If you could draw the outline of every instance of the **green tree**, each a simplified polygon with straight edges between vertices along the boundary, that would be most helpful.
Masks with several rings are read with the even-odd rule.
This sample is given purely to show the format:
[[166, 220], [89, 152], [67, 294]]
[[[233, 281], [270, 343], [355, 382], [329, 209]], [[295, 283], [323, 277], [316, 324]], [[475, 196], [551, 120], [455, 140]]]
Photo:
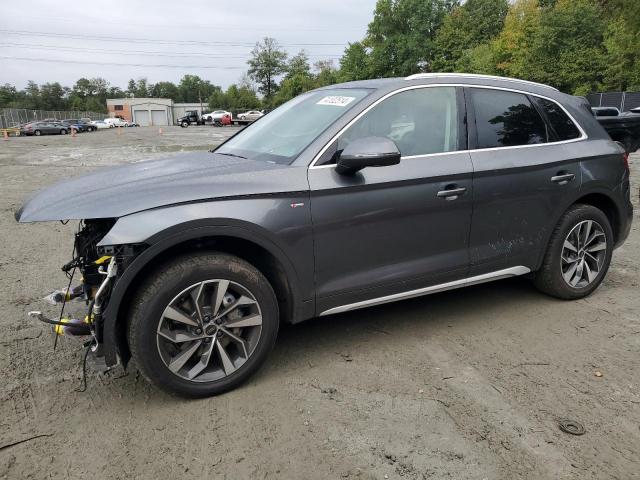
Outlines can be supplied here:
[[320, 87], [334, 84], [338, 82], [338, 72], [334, 65], [333, 60], [320, 60], [314, 63], [314, 68], [317, 72], [315, 76], [315, 86]]
[[305, 51], [301, 49], [301, 51], [290, 59], [287, 65], [286, 73], [286, 77], [292, 77], [296, 75], [304, 75], [311, 76], [310, 66], [309, 62], [309, 58]]
[[19, 96], [17, 89], [12, 85], [6, 83], [0, 87], [0, 108], [4, 108], [14, 106], [18, 100]]
[[177, 101], [180, 95], [178, 87], [174, 83], [167, 81], [162, 81], [155, 84], [150, 87], [150, 95], [155, 98], [168, 98]]
[[612, 17], [605, 32], [604, 41], [606, 61], [603, 83], [604, 89], [619, 90], [640, 90], [640, 21], [640, 3], [636, 0], [620, 0], [609, 5], [609, 13]]
[[[437, 32], [434, 42], [435, 57], [433, 66], [434, 70], [443, 71], [456, 71], [461, 67], [457, 64], [467, 51], [485, 43], [497, 36], [502, 30], [509, 5], [507, 0], [468, 0], [464, 4], [453, 9], [451, 13], [445, 18], [441, 27]], [[465, 64], [473, 59], [467, 58]]]
[[437, 32], [444, 19], [451, 9], [459, 4], [459, 0], [378, 0], [375, 8], [373, 21], [369, 25], [364, 45], [370, 49], [370, 72], [373, 77], [405, 76], [421, 71], [431, 71], [435, 55], [434, 40]]
[[66, 100], [66, 92], [60, 83], [56, 82], [52, 83], [45, 83], [40, 86], [40, 93], [39, 108], [47, 110], [63, 110], [68, 108], [68, 103]]
[[225, 109], [226, 110], [238, 110], [258, 108], [261, 103], [256, 94], [252, 89], [246, 86], [240, 86], [233, 84], [224, 92], [218, 87], [208, 98], [208, 105], [211, 110]]
[[181, 102], [190, 103], [200, 102], [201, 101], [206, 102], [206, 99], [209, 98], [216, 88], [210, 81], [201, 79], [198, 75], [184, 75], [178, 85], [178, 97], [177, 101]]
[[371, 78], [369, 63], [369, 56], [365, 47], [361, 42], [348, 43], [349, 44], [340, 60], [339, 77], [340, 81], [349, 81], [362, 80]]
[[248, 72], [249, 76], [258, 84], [259, 90], [265, 97], [268, 101], [277, 90], [278, 86], [276, 81], [277, 77], [286, 72], [287, 66], [287, 54], [281, 48], [276, 40], [269, 37], [265, 37], [262, 42], [257, 42], [251, 53], [251, 57], [247, 63], [249, 67]]

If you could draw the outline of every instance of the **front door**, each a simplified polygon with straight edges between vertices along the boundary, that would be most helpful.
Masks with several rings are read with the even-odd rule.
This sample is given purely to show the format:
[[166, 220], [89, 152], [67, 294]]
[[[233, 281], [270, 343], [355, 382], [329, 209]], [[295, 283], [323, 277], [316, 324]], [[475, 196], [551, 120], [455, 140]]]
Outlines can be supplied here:
[[[455, 87], [438, 86], [408, 89], [392, 95], [375, 105], [354, 122], [330, 147], [317, 164], [309, 169], [316, 269], [316, 293], [318, 314], [339, 306], [411, 291], [420, 288], [464, 278], [469, 266], [468, 241], [472, 209], [472, 164], [466, 148], [466, 132], [461, 92]], [[335, 170], [335, 159], [350, 141], [371, 136], [384, 136], [396, 142], [402, 155], [399, 165], [377, 168], [366, 168], [353, 175], [340, 175]]]

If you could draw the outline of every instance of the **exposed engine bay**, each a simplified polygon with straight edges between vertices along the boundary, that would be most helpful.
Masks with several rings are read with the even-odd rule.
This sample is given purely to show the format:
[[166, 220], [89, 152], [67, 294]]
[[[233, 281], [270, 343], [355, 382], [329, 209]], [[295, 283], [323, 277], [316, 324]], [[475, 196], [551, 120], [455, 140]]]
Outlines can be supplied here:
[[[127, 246], [117, 247], [97, 247], [100, 241], [114, 225], [115, 219], [82, 220], [75, 235], [72, 259], [61, 267], [69, 279], [67, 287], [53, 292], [44, 299], [51, 304], [60, 306], [60, 316], [56, 319], [47, 318], [39, 311], [29, 312], [29, 316], [51, 325], [54, 333], [60, 336], [72, 336], [87, 337], [84, 346], [97, 357], [102, 356], [103, 330], [103, 313], [108, 303], [113, 286], [132, 258], [135, 248]], [[65, 307], [69, 301], [84, 302], [87, 308], [84, 318], [72, 318], [65, 315]], [[78, 284], [74, 285], [74, 280], [79, 280]]]

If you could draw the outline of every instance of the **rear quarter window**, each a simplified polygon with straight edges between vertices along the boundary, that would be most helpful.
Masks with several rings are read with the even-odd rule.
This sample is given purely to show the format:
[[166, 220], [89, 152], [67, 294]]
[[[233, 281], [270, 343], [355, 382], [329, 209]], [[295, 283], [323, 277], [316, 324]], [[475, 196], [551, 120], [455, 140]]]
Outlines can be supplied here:
[[581, 132], [572, 120], [558, 104], [550, 100], [544, 99], [545, 98], [533, 97], [545, 114], [559, 141], [575, 139], [581, 137]]

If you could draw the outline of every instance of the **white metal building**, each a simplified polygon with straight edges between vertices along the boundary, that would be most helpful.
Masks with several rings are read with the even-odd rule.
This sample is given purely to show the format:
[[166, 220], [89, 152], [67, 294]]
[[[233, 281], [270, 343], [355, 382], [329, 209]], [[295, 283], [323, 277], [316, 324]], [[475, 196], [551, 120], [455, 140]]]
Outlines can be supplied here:
[[120, 99], [107, 99], [107, 109], [110, 117], [121, 116], [126, 120], [135, 122], [142, 126], [164, 126], [174, 124], [173, 107], [173, 102], [171, 99], [155, 98], [122, 98]]
[[177, 118], [185, 115], [186, 111], [198, 111], [201, 116], [204, 111], [208, 111], [208, 105], [205, 103], [174, 103], [171, 99], [157, 98], [122, 98], [118, 99], [107, 99], [107, 109], [110, 117], [120, 116], [126, 120], [137, 123], [142, 126], [158, 126], [173, 125]]

